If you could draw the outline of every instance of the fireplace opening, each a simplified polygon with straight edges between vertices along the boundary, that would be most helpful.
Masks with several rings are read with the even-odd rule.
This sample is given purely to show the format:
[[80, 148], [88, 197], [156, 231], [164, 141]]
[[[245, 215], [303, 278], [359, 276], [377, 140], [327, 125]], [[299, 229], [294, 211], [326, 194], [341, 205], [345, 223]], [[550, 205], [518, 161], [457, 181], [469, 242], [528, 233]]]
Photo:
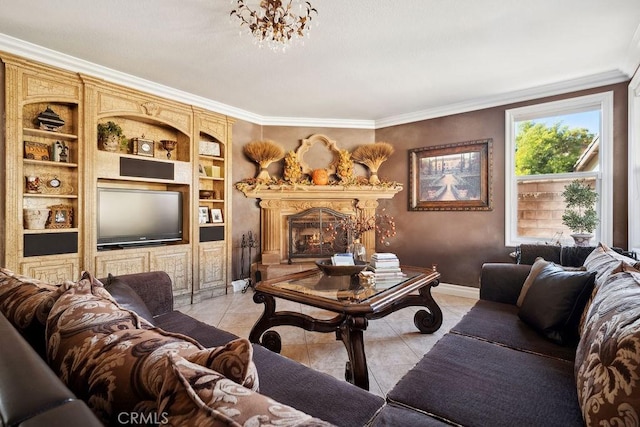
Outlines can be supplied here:
[[316, 207], [288, 216], [289, 242], [288, 261], [290, 265], [294, 259], [323, 258], [329, 257], [336, 253], [343, 253], [347, 251], [349, 236], [343, 225], [345, 219], [350, 216], [328, 208]]

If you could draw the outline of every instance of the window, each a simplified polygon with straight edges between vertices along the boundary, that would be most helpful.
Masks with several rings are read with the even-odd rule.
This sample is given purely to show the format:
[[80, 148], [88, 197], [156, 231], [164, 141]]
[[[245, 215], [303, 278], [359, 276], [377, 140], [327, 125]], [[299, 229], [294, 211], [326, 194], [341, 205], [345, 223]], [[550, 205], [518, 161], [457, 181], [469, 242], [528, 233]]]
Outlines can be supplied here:
[[559, 242], [566, 245], [573, 244], [570, 230], [562, 224], [562, 216], [565, 206], [562, 194], [565, 185], [575, 179], [581, 179], [591, 183], [600, 194], [596, 209], [600, 220], [593, 242], [612, 243], [612, 202], [613, 92], [602, 93], [513, 109], [506, 111], [505, 160], [505, 246], [515, 246], [522, 243], [547, 242]]

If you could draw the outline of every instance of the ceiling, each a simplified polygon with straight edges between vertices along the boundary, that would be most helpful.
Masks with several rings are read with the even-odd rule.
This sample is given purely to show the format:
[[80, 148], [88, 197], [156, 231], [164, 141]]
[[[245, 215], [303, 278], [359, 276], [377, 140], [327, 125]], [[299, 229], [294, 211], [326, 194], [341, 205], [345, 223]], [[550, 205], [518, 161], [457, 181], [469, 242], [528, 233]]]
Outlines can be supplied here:
[[192, 98], [223, 113], [262, 124], [319, 124], [358, 127], [379, 127], [482, 107], [628, 80], [640, 62], [640, 0], [539, 0], [535, 2], [492, 0], [309, 0], [318, 11], [310, 37], [303, 46], [293, 46], [284, 53], [257, 48], [248, 34], [239, 35], [239, 24], [228, 17], [233, 5], [229, 0], [0, 0], [0, 49], [14, 53], [154, 91], [167, 93], [176, 98]]

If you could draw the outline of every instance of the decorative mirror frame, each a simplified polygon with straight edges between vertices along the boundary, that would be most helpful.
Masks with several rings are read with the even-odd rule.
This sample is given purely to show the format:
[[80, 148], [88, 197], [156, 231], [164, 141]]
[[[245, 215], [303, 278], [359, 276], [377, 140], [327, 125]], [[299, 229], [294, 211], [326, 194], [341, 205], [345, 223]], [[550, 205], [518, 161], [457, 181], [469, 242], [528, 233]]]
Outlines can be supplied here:
[[336, 173], [336, 170], [339, 159], [339, 150], [336, 144], [336, 141], [331, 139], [324, 135], [320, 134], [313, 134], [309, 138], [302, 140], [301, 146], [296, 151], [296, 156], [302, 168], [302, 172], [306, 174], [311, 174], [313, 170], [304, 159], [304, 155], [308, 152], [313, 145], [317, 143], [321, 143], [333, 153], [333, 161], [325, 168], [329, 175]]

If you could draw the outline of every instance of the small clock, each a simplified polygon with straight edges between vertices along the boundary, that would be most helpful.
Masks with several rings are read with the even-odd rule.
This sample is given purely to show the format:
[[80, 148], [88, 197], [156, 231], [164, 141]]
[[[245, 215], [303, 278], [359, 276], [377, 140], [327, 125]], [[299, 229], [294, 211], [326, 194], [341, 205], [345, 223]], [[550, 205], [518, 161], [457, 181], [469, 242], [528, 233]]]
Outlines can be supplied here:
[[48, 181], [48, 186], [52, 188], [59, 188], [61, 185], [61, 181], [56, 177], [54, 177], [54, 178]]
[[133, 141], [133, 154], [144, 156], [154, 157], [154, 151], [155, 145], [153, 140], [149, 140], [140, 138], [133, 138], [132, 143]]

